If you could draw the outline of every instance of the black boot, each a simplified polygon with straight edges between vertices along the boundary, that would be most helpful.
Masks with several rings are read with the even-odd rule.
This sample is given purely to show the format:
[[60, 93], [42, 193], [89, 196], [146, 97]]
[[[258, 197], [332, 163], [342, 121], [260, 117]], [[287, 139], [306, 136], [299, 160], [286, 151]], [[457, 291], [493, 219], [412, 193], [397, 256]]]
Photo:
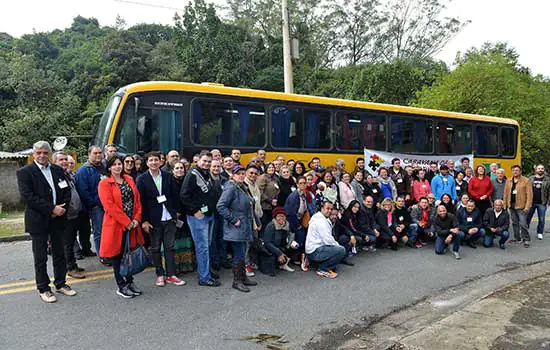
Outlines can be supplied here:
[[246, 286], [256, 286], [258, 283], [249, 279], [248, 278], [246, 274], [246, 270], [244, 262], [240, 264], [241, 274], [241, 279], [242, 283]]
[[242, 274], [241, 267], [242, 266], [234, 264], [232, 267], [233, 275], [234, 278], [232, 286], [235, 289], [239, 291], [247, 293], [251, 290], [243, 284], [242, 279], [241, 272]]

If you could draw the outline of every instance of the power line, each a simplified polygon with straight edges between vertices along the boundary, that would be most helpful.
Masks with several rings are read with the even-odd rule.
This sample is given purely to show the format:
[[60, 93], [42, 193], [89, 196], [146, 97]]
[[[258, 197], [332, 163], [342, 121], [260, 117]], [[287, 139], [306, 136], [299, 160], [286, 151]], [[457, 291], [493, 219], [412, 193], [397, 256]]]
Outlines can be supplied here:
[[173, 10], [177, 11], [181, 11], [184, 9], [180, 8], [176, 8], [162, 5], [158, 5], [147, 3], [135, 1], [127, 0], [113, 0], [116, 2], [125, 3], [142, 6], [146, 7], [150, 7], [157, 8]]

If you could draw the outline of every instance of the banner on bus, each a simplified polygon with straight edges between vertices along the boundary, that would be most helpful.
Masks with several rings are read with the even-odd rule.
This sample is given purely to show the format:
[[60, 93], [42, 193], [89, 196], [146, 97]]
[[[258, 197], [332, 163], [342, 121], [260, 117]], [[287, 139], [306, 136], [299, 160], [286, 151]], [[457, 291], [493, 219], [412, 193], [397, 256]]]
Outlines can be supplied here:
[[420, 155], [396, 153], [392, 153], [373, 150], [364, 148], [365, 168], [368, 172], [374, 176], [378, 176], [378, 171], [382, 166], [387, 168], [392, 166], [391, 161], [395, 158], [400, 159], [402, 168], [409, 165], [415, 168], [422, 168], [429, 171], [429, 163], [436, 160], [440, 165], [450, 160], [454, 161], [456, 166], [461, 165], [460, 160], [466, 157], [470, 159], [470, 165], [473, 165], [473, 154], [455, 155], [440, 155], [434, 156]]

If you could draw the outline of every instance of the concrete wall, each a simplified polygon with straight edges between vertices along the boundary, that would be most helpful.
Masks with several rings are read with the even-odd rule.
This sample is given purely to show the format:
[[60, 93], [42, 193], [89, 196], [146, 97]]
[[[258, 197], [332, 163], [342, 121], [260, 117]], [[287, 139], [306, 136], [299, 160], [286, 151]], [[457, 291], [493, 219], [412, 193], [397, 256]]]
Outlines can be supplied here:
[[23, 208], [23, 204], [21, 202], [17, 184], [16, 171], [20, 168], [20, 164], [16, 161], [10, 160], [0, 160], [0, 203], [2, 203], [3, 209]]

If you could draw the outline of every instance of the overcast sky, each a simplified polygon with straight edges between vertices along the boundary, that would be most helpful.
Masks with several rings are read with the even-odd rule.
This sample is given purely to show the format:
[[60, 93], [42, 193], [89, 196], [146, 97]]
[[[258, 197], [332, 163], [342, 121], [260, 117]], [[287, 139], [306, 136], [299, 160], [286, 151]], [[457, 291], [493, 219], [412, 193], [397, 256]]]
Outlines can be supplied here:
[[[550, 12], [550, 0], [524, 0], [520, 1], [504, 0], [454, 0], [447, 9], [448, 14], [473, 21], [436, 56], [449, 64], [454, 61], [457, 51], [464, 51], [473, 46], [479, 46], [487, 41], [504, 41], [515, 47], [520, 55], [520, 63], [530, 68], [534, 73], [550, 76], [550, 50], [546, 36], [550, 32], [547, 17]], [[129, 25], [146, 22], [151, 23], [173, 24], [172, 19], [176, 8], [183, 8], [188, 0], [127, 0], [133, 2], [151, 3], [167, 8], [155, 8], [111, 0], [94, 0], [90, 1], [80, 0], [5, 0], [0, 13], [0, 32], [6, 32], [13, 36], [17, 36], [35, 31], [49, 31], [70, 26], [74, 17], [78, 15], [97, 18], [101, 25], [113, 25], [117, 15], [121, 15]], [[225, 4], [225, 0], [213, 0], [217, 4]]]

